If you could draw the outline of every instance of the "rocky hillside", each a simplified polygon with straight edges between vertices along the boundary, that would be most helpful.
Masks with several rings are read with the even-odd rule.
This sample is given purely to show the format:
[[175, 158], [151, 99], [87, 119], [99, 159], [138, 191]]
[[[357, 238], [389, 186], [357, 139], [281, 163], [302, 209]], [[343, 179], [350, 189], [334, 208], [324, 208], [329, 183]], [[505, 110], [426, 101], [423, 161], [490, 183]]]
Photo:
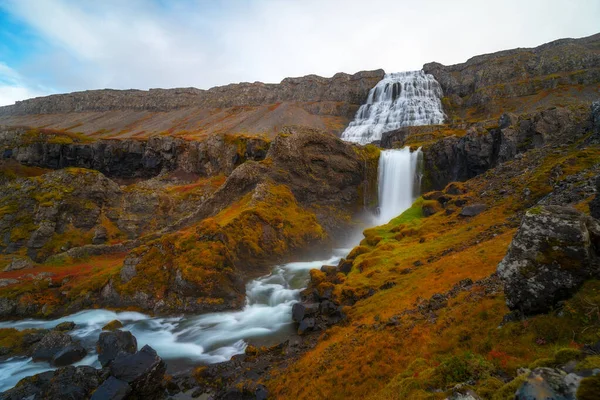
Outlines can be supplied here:
[[81, 132], [93, 137], [144, 137], [161, 132], [198, 137], [220, 133], [264, 133], [272, 136], [285, 126], [298, 125], [338, 133], [346, 126], [358, 108], [365, 100], [369, 91], [383, 76], [383, 70], [359, 72], [353, 75], [339, 73], [330, 79], [313, 75], [297, 78], [286, 78], [280, 84], [248, 83], [235, 84], [203, 90], [192, 88], [177, 89], [125, 90], [96, 90], [43, 97], [18, 102], [14, 105], [0, 108], [0, 125], [50, 128], [72, 132]]

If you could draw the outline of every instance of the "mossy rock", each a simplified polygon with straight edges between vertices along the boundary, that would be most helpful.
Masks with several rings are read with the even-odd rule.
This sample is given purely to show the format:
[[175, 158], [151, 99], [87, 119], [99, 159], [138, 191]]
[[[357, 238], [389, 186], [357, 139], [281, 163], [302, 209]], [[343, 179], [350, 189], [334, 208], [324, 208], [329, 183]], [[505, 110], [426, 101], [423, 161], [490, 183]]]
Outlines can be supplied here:
[[118, 320], [112, 320], [103, 327], [102, 330], [110, 331], [114, 331], [118, 329], [123, 328], [123, 324]]
[[579, 371], [596, 369], [600, 369], [600, 356], [591, 356], [587, 357], [576, 365], [576, 370]]
[[557, 365], [562, 365], [566, 364], [570, 361], [575, 360], [581, 360], [583, 356], [580, 350], [571, 348], [564, 348], [557, 351], [554, 356], [554, 359]]
[[527, 374], [523, 374], [518, 376], [511, 381], [507, 383], [494, 393], [492, 400], [513, 400], [515, 397], [515, 393], [527, 379], [528, 372]]
[[542, 358], [536, 360], [529, 364], [528, 368], [532, 370], [536, 368], [545, 367], [549, 368], [553, 368], [557, 366], [558, 364], [554, 358]]

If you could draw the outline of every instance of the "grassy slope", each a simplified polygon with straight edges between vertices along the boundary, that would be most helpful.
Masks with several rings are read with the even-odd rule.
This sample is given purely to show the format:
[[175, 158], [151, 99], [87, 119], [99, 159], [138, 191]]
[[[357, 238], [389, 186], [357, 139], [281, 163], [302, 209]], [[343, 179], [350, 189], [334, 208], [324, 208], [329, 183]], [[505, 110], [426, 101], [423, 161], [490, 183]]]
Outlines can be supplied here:
[[[421, 207], [432, 201], [420, 199], [406, 212], [386, 225], [367, 230], [360, 246], [353, 250], [353, 269], [333, 291], [340, 301], [360, 297], [388, 282], [395, 282], [396, 286], [359, 301], [346, 309], [350, 322], [326, 331], [316, 348], [267, 383], [269, 390], [279, 398], [317, 399], [354, 398], [445, 398], [454, 384], [473, 378], [476, 391], [486, 398], [500, 398], [515, 392], [509, 385], [503, 389], [503, 377], [515, 377], [517, 368], [541, 358], [551, 358], [557, 349], [600, 340], [598, 306], [600, 302], [600, 282], [591, 282], [569, 303], [563, 316], [547, 315], [497, 328], [508, 310], [501, 291], [486, 294], [484, 287], [479, 286], [450, 300], [447, 306], [438, 311], [435, 322], [410, 313], [399, 317], [402, 311], [416, 308], [424, 299], [448, 291], [463, 278], [481, 279], [494, 273], [517, 228], [521, 213], [551, 191], [554, 184], [579, 173], [578, 179], [595, 175], [594, 166], [600, 164], [600, 150], [597, 146], [581, 150], [573, 146], [567, 148], [535, 150], [526, 154], [524, 158], [504, 165], [464, 184], [464, 194], [453, 197], [449, 204], [457, 200], [487, 204], [488, 209], [475, 218], [457, 217], [460, 207], [448, 206], [456, 211], [449, 215], [441, 211], [428, 218], [423, 217]], [[386, 326], [386, 321], [397, 315], [398, 325]], [[585, 211], [588, 198], [574, 206]], [[532, 192], [529, 196], [523, 195], [526, 187]], [[320, 273], [312, 275], [320, 283]]]

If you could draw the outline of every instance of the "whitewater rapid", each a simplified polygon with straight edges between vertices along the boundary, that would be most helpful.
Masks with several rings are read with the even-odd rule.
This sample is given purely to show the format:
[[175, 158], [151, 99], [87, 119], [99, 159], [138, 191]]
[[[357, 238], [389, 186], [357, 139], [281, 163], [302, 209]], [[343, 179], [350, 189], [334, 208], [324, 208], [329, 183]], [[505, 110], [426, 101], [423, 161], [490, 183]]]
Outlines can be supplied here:
[[[25, 320], [0, 322], [0, 328], [15, 328], [20, 330], [29, 328], [50, 329], [62, 322], [71, 321], [77, 325], [69, 334], [82, 343], [89, 353], [84, 359], [73, 365], [89, 365], [100, 368], [95, 351], [95, 344], [104, 325], [116, 319], [123, 323], [123, 329], [131, 331], [137, 339], [139, 349], [148, 343], [166, 361], [171, 373], [187, 369], [200, 363], [205, 364], [227, 361], [234, 355], [244, 353], [249, 342], [258, 345], [268, 345], [280, 342], [295, 332], [295, 327], [291, 319], [291, 308], [299, 298], [299, 293], [307, 284], [310, 270], [325, 265], [337, 265], [340, 259], [348, 253], [351, 249], [334, 249], [330, 258], [303, 262], [296, 262], [275, 266], [270, 274], [251, 281], [246, 286], [246, 306], [239, 311], [212, 313], [194, 316], [154, 317], [135, 312], [115, 312], [107, 310], [88, 310], [53, 320]], [[14, 357], [0, 364], [0, 392], [12, 388], [21, 378], [54, 369], [51, 365], [45, 362], [34, 362], [29, 357]]]
[[384, 132], [395, 130], [405, 126], [432, 125], [443, 124], [445, 117], [441, 100], [443, 94], [441, 86], [432, 75], [421, 70], [386, 74], [382, 80], [370, 91], [366, 103], [359, 108], [354, 119], [344, 131], [340, 137], [344, 140], [361, 144], [366, 144], [381, 139]]

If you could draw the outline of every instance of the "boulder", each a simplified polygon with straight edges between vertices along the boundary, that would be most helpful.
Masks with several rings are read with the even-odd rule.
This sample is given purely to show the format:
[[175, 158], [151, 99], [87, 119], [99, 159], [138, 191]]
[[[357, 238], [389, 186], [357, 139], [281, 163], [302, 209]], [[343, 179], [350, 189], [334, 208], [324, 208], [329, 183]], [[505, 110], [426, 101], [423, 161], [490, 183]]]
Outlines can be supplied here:
[[104, 331], [114, 331], [118, 329], [123, 328], [123, 324], [118, 320], [113, 320], [108, 323], [101, 329]]
[[112, 332], [102, 332], [99, 337], [96, 348], [97, 348], [99, 362], [104, 367], [108, 366], [120, 353], [132, 354], [137, 351], [137, 339], [128, 331], [117, 330]]
[[92, 243], [95, 245], [103, 244], [107, 242], [108, 238], [108, 236], [107, 229], [103, 226], [98, 226], [94, 231], [94, 235], [92, 239]]
[[482, 212], [486, 210], [486, 205], [484, 204], [472, 204], [474, 205], [467, 206], [462, 209], [459, 215], [465, 217], [473, 217], [478, 215]]
[[24, 269], [31, 268], [34, 266], [32, 261], [28, 258], [18, 258], [14, 257], [11, 262], [4, 270], [5, 272], [8, 271], [19, 270]]
[[292, 306], [292, 317], [293, 321], [300, 323], [306, 316], [311, 315], [315, 313], [319, 310], [319, 303], [309, 304], [297, 303]]
[[118, 379], [111, 375], [107, 380], [103, 382], [93, 394], [90, 400], [120, 400], [125, 399], [132, 390], [131, 386], [126, 382]]
[[59, 331], [63, 332], [70, 331], [74, 329], [76, 325], [74, 322], [70, 321], [65, 321], [55, 326], [54, 329], [55, 331]]
[[560, 301], [569, 298], [586, 280], [600, 276], [596, 251], [600, 242], [600, 224], [594, 219], [572, 208], [556, 206], [537, 206], [527, 211], [505, 257], [497, 267], [498, 274], [503, 281], [507, 304], [510, 309], [517, 310], [529, 315], [549, 311]]
[[314, 329], [315, 325], [315, 319], [313, 318], [306, 318], [301, 321], [299, 326], [298, 329], [298, 335], [302, 335], [308, 331]]
[[51, 371], [46, 372], [22, 379], [15, 387], [3, 393], [0, 398], [4, 400], [40, 399], [49, 400], [78, 400], [88, 398], [100, 382], [100, 372], [92, 367], [88, 366], [82, 366], [76, 367], [70, 366]]
[[519, 388], [515, 394], [515, 400], [548, 399], [554, 399], [575, 400], [577, 389], [580, 379], [573, 379], [573, 374], [567, 374], [563, 371], [549, 368], [536, 368], [530, 374], [527, 379]]
[[110, 365], [110, 373], [116, 378], [129, 384], [138, 397], [145, 398], [142, 396], [153, 397], [161, 392], [162, 383], [166, 369], [165, 363], [150, 346], [146, 345], [139, 351], [134, 354], [121, 353], [114, 359]]
[[74, 344], [73, 339], [69, 335], [59, 331], [50, 331], [38, 342], [32, 348], [31, 356], [34, 361], [51, 361], [58, 354], [69, 346]]
[[78, 343], [74, 343], [67, 346], [56, 353], [52, 359], [51, 363], [57, 367], [69, 365], [81, 360], [87, 355], [87, 351]]

